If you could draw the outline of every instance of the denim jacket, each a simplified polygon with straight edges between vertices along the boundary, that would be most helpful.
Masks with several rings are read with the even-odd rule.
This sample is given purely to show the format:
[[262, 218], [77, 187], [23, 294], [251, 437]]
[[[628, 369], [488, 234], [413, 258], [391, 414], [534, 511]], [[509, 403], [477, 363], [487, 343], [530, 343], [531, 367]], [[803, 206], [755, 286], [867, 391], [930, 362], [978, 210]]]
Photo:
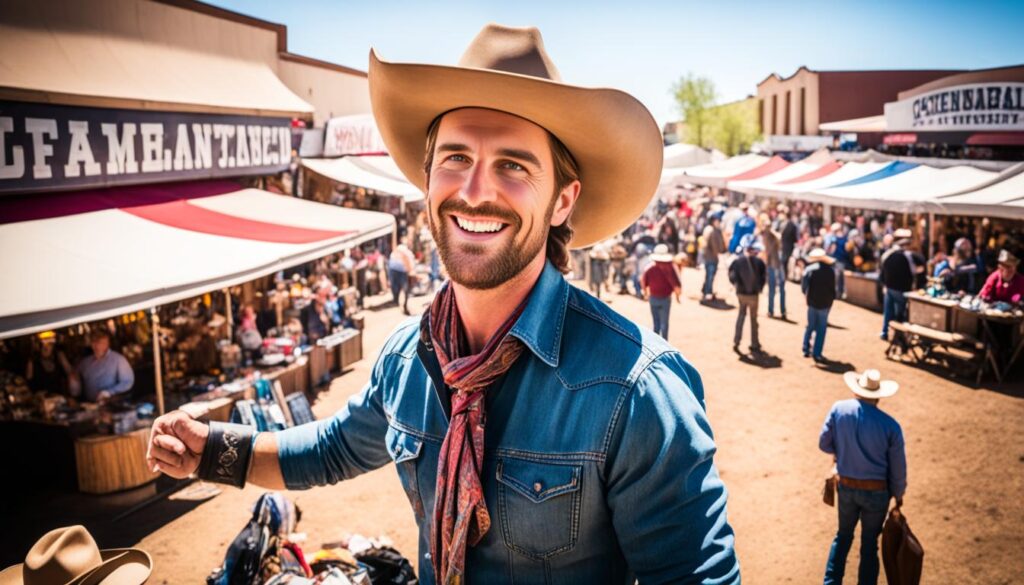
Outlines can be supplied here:
[[[467, 550], [465, 581], [471, 585], [498, 583], [651, 583], [738, 583], [740, 579], [732, 530], [726, 518], [726, 491], [713, 462], [715, 446], [705, 411], [700, 375], [679, 353], [659, 337], [610, 310], [604, 303], [573, 287], [549, 263], [533, 289], [526, 308], [510, 332], [528, 348], [502, 379], [486, 391], [485, 458], [481, 479], [492, 525], [479, 544]], [[419, 526], [419, 582], [433, 585], [429, 542], [439, 451], [447, 429], [450, 398], [431, 348], [419, 341], [419, 317], [402, 324], [388, 339], [374, 367], [368, 385], [333, 417], [277, 433], [280, 467], [289, 490], [330, 484], [394, 462]]]

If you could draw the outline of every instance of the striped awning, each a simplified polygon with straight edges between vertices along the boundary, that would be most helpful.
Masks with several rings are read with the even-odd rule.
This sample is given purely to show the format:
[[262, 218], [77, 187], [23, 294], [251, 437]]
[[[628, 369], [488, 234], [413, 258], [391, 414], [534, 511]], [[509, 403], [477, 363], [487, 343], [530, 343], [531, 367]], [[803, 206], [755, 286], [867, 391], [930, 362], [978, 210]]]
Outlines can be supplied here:
[[0, 200], [0, 270], [6, 285], [0, 288], [0, 339], [140, 310], [241, 283], [342, 250], [393, 232], [395, 219], [389, 214], [336, 207], [240, 186], [230, 180], [128, 187]]

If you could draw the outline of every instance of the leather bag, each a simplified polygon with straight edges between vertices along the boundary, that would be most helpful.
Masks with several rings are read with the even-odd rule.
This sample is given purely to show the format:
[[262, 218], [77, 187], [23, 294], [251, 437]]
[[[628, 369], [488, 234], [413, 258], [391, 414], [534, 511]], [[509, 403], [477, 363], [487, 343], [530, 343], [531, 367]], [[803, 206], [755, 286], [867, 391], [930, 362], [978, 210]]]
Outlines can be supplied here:
[[888, 585], [919, 585], [921, 581], [924, 551], [919, 541], [910, 529], [906, 518], [899, 507], [894, 507], [890, 512], [883, 526], [881, 548], [883, 565]]

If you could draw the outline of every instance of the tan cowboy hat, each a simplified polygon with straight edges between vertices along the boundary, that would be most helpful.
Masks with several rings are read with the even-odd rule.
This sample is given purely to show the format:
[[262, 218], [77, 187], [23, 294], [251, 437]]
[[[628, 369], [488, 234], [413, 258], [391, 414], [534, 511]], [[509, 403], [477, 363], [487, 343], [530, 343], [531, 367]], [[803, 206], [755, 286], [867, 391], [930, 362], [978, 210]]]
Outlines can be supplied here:
[[853, 392], [857, 395], [865, 398], [874, 399], [885, 398], [890, 397], [897, 393], [899, 386], [897, 382], [889, 380], [881, 380], [881, 376], [879, 371], [874, 369], [869, 369], [861, 373], [850, 371], [844, 373], [844, 380]]
[[664, 244], [657, 244], [654, 249], [650, 257], [653, 261], [660, 262], [669, 262], [673, 261], [673, 255], [669, 253], [668, 245]]
[[623, 230], [636, 220], [653, 197], [660, 180], [663, 161], [663, 140], [659, 127], [646, 107], [629, 94], [613, 89], [579, 87], [565, 84], [546, 52], [540, 33], [535, 27], [517, 28], [489, 24], [475, 37], [456, 66], [384, 62], [371, 48], [368, 74], [372, 108], [381, 137], [401, 171], [411, 183], [426, 192], [424, 165], [427, 132], [432, 122], [446, 112], [465, 107], [487, 108], [516, 115], [546, 129], [563, 143], [578, 163], [582, 189], [571, 218], [574, 233], [570, 246], [581, 249]]
[[914, 236], [911, 230], [907, 228], [900, 228], [895, 230], [893, 234], [893, 238], [898, 242], [909, 240]]
[[87, 530], [79, 525], [52, 530], [39, 539], [29, 551], [23, 564], [15, 565], [0, 572], [0, 585], [141, 585], [149, 578], [152, 567], [151, 557], [140, 549], [118, 549], [100, 550]]
[[834, 260], [832, 257], [828, 256], [824, 249], [820, 248], [814, 248], [809, 254], [807, 258], [807, 263], [814, 263], [819, 262], [827, 264], [833, 264]]
[[1005, 265], [1009, 266], [1014, 267], [1018, 266], [1019, 260], [1015, 255], [1006, 249], [1002, 249], [999, 253], [997, 260], [997, 264], [1001, 265]]

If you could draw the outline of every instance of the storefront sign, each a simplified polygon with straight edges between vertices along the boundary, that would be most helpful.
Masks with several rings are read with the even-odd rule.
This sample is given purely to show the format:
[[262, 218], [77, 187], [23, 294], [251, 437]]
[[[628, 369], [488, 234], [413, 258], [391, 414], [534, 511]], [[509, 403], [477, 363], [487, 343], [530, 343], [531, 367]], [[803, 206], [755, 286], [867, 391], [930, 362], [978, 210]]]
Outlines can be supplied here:
[[377, 129], [372, 115], [366, 114], [333, 118], [328, 121], [325, 134], [325, 140], [323, 152], [323, 157], [336, 157], [348, 155], [386, 154], [387, 150]]
[[1014, 82], [993, 82], [987, 83], [961, 85], [934, 90], [905, 100], [885, 104], [886, 129], [890, 131], [966, 131], [993, 130], [1024, 131], [1024, 83]]
[[75, 187], [93, 187], [218, 177], [274, 174], [288, 168], [292, 146], [290, 120], [286, 118], [153, 112], [147, 111], [73, 107], [0, 101], [0, 193], [19, 193]]

